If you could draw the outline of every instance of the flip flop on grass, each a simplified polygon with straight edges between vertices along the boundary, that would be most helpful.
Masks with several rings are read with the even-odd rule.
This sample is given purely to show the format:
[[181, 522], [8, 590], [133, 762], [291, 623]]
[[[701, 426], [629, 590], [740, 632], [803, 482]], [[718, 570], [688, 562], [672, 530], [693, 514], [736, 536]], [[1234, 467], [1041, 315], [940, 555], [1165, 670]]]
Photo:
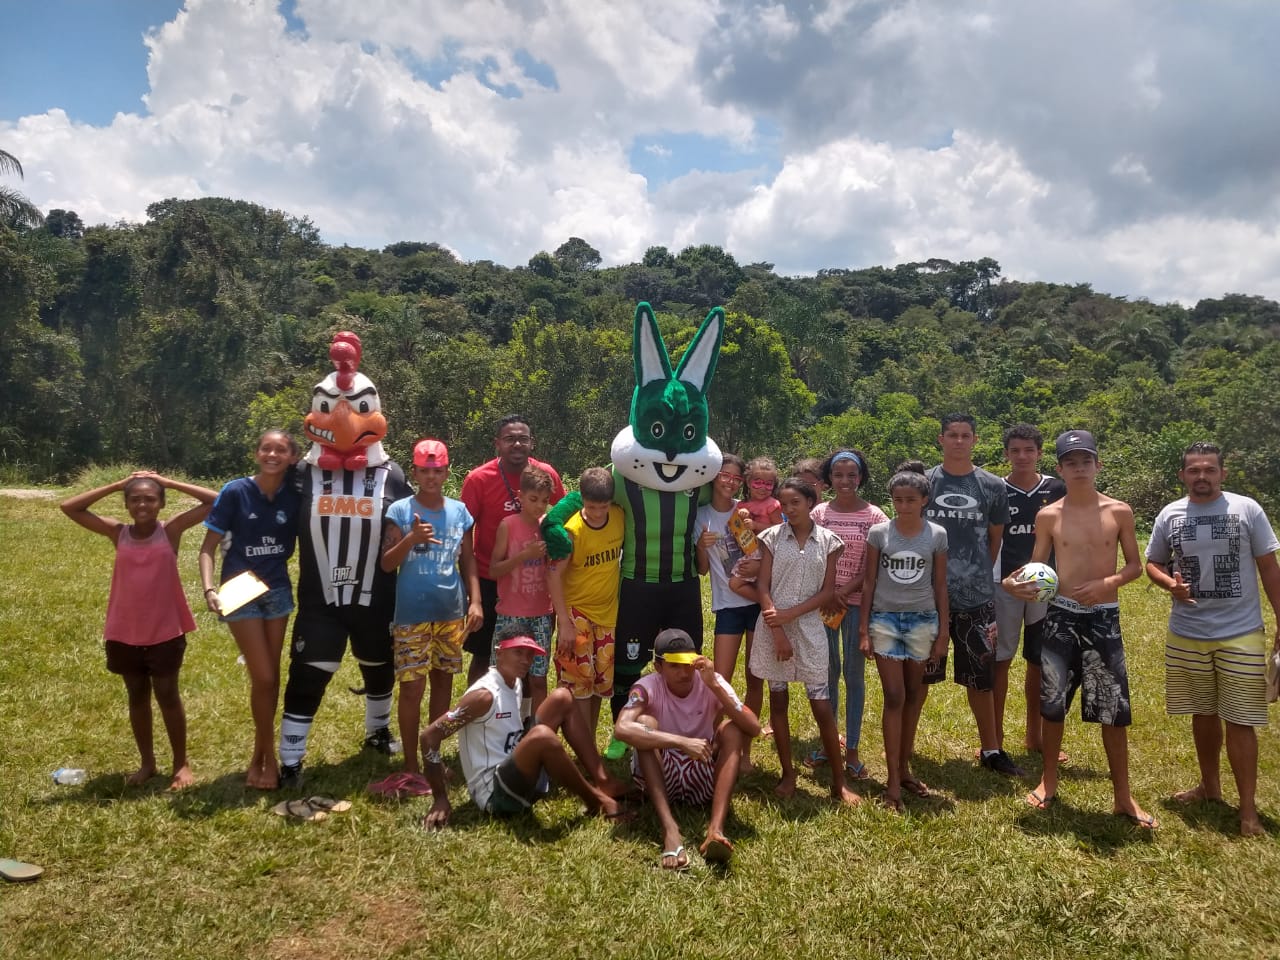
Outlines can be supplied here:
[[911, 777], [903, 777], [900, 782], [902, 787], [921, 799], [932, 796], [927, 784], [912, 775]]
[[422, 775], [401, 771], [369, 785], [368, 792], [374, 795], [388, 799], [400, 800], [409, 797], [419, 797], [431, 795], [431, 787]]
[[0, 858], [0, 877], [7, 881], [14, 882], [29, 882], [37, 879], [44, 873], [44, 868], [36, 865], [23, 862], [8, 858]]
[[1153, 815], [1145, 813], [1141, 814], [1136, 814], [1124, 811], [1114, 810], [1114, 815], [1125, 819], [1134, 825], [1144, 829], [1153, 831], [1160, 825]]
[[332, 813], [343, 813], [349, 811], [352, 807], [351, 802], [345, 799], [339, 800], [322, 796], [313, 796], [306, 799], [307, 803], [314, 809]]
[[861, 781], [870, 779], [870, 774], [864, 762], [859, 760], [852, 764], [846, 762], [845, 769], [846, 779]]
[[1032, 791], [1026, 795], [1025, 802], [1034, 809], [1042, 811], [1049, 810], [1057, 801], [1056, 795], [1048, 795], [1042, 796], [1038, 791]]
[[663, 870], [670, 872], [686, 872], [689, 868], [689, 861], [684, 846], [680, 845], [673, 850], [661, 852], [659, 866]]
[[273, 813], [283, 817], [300, 820], [306, 822], [319, 822], [328, 818], [328, 813], [323, 810], [317, 810], [307, 799], [294, 799], [296, 800], [283, 801], [272, 808]]

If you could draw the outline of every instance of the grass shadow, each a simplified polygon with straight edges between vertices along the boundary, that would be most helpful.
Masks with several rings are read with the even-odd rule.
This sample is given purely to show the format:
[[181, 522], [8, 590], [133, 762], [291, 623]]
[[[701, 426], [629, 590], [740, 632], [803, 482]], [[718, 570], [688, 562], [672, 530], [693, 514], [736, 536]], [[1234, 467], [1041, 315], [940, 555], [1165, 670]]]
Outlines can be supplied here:
[[1059, 797], [1048, 810], [1039, 810], [1026, 806], [1014, 822], [1017, 829], [1030, 836], [1051, 836], [1072, 835], [1080, 846], [1098, 855], [1113, 855], [1134, 844], [1155, 842], [1159, 831], [1145, 828], [1132, 823], [1125, 818], [1112, 813], [1075, 807]]
[[[1209, 830], [1230, 838], [1240, 837], [1239, 810], [1222, 800], [1203, 800], [1183, 803], [1167, 796], [1159, 802], [1166, 814], [1178, 817], [1190, 828], [1201, 831]], [[1259, 817], [1266, 835], [1272, 838], [1280, 834], [1280, 822], [1260, 812]]]
[[973, 761], [953, 757], [939, 762], [917, 753], [912, 760], [912, 772], [930, 786], [931, 790], [946, 790], [959, 800], [980, 802], [1003, 797], [1019, 796], [1026, 790], [1023, 781], [986, 770]]

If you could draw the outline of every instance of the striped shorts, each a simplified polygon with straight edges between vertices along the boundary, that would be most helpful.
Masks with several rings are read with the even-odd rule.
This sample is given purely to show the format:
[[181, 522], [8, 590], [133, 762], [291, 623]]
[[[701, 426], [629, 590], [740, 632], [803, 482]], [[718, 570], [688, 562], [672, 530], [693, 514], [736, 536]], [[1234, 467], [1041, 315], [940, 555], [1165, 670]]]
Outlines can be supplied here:
[[[660, 757], [666, 794], [669, 802], [701, 806], [710, 805], [714, 792], [715, 761], [704, 761], [691, 758], [676, 749], [665, 749], [660, 752]], [[638, 759], [633, 751], [632, 764], [633, 780], [641, 789], [645, 789], [645, 779], [640, 770]]]
[[1266, 693], [1265, 666], [1268, 646], [1266, 635], [1261, 630], [1240, 636], [1221, 640], [1190, 639], [1168, 632], [1165, 652], [1167, 713], [1172, 714], [1218, 715], [1223, 720], [1242, 726], [1264, 727], [1268, 724]]

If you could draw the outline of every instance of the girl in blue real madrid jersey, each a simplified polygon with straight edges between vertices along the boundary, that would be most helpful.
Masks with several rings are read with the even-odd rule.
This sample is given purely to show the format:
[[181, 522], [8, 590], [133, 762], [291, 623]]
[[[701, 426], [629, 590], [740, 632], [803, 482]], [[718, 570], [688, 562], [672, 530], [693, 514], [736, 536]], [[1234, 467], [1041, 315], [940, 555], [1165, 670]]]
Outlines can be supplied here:
[[[223, 487], [204, 524], [208, 529], [200, 551], [199, 565], [207, 606], [228, 625], [244, 659], [251, 682], [250, 706], [254, 724], [254, 748], [246, 779], [247, 786], [275, 790], [279, 781], [279, 768], [274, 747], [274, 721], [279, 693], [281, 655], [287, 622], [294, 605], [287, 564], [296, 546], [299, 499], [294, 483], [285, 481], [298, 454], [297, 445], [285, 431], [273, 430], [262, 434], [255, 451], [258, 473], [231, 481]], [[213, 585], [214, 553], [225, 542], [220, 584], [248, 570], [264, 583], [268, 591], [234, 610], [223, 610], [218, 591]]]

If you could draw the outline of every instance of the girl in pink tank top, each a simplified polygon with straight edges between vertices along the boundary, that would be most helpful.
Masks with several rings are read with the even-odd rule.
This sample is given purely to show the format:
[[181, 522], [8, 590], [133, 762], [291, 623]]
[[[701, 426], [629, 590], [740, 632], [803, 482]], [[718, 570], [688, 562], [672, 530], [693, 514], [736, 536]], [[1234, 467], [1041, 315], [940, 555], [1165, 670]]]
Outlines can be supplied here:
[[[203, 520], [216, 497], [215, 491], [140, 471], [114, 483], [75, 496], [62, 503], [61, 510], [76, 523], [111, 540], [116, 550], [104, 635], [109, 670], [122, 676], [128, 696], [130, 720], [141, 761], [139, 769], [125, 778], [126, 785], [140, 784], [157, 773], [152, 736], [152, 692], [160, 709], [173, 752], [173, 774], [169, 789], [180, 789], [194, 782], [187, 758], [185, 714], [178, 688], [178, 674], [185, 648], [185, 634], [196, 627], [182, 587], [177, 564], [177, 550], [182, 532]], [[132, 524], [92, 513], [88, 507], [115, 491], [122, 491]], [[163, 523], [159, 518], [167, 487], [197, 499], [201, 504]]]

